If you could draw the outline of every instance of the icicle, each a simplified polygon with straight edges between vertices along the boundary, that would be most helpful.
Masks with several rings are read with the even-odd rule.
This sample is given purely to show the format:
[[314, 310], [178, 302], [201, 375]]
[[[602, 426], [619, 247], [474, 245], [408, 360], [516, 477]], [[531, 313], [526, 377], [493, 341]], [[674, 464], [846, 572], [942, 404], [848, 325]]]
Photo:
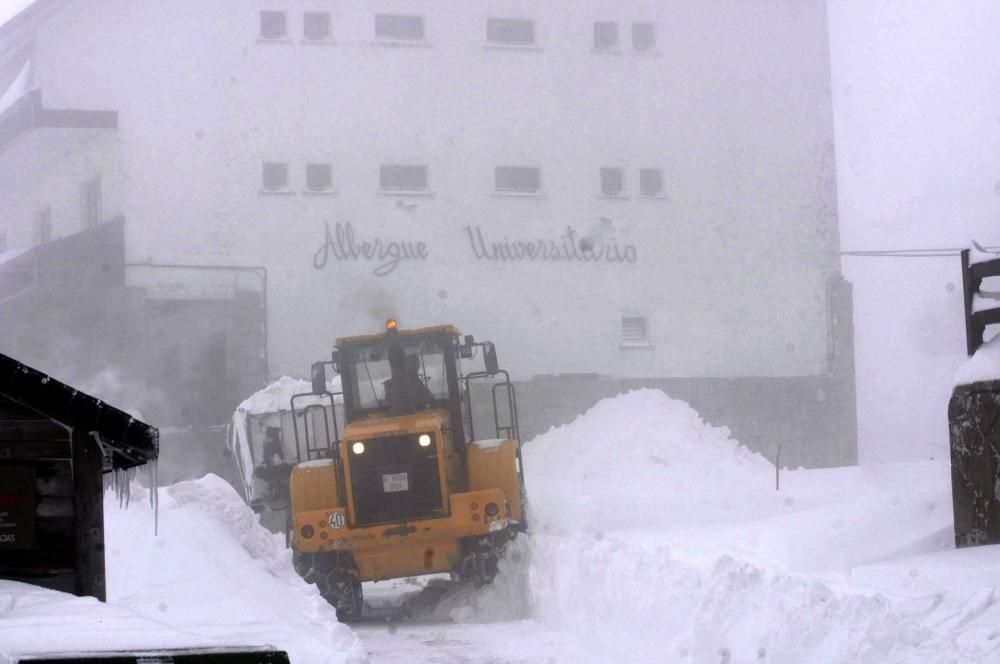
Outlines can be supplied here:
[[110, 474], [110, 485], [114, 490], [120, 508], [128, 508], [130, 501], [130, 486], [135, 477], [135, 469], [124, 469], [126, 470], [114, 468]]
[[151, 506], [154, 512], [154, 536], [158, 536], [158, 460], [155, 458], [149, 462], [150, 466], [151, 481], [150, 496]]

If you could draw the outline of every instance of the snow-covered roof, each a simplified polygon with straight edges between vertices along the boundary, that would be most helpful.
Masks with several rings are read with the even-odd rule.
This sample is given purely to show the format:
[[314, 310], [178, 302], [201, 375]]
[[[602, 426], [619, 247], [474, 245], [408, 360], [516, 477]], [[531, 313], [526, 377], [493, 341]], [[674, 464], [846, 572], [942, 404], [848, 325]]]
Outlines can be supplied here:
[[6, 251], [0, 253], [0, 266], [1, 266], [8, 262], [29, 251], [29, 248], [12, 248]]
[[22, 66], [19, 72], [7, 89], [0, 96], [0, 113], [6, 110], [27, 93], [30, 79], [31, 65], [31, 61], [27, 59]]
[[[255, 393], [239, 404], [237, 411], [249, 415], [287, 411], [291, 410], [291, 397], [298, 394], [308, 394], [312, 392], [312, 385], [308, 381], [287, 376], [283, 376], [269, 385]], [[324, 405], [330, 405], [327, 397], [316, 396], [302, 399], [297, 402], [296, 407], [315, 404]], [[327, 387], [331, 393], [339, 393], [341, 389], [340, 377], [336, 376], [328, 382]], [[337, 403], [341, 403], [341, 397], [336, 396]]]
[[0, 395], [29, 408], [50, 419], [72, 428], [79, 428], [99, 435], [103, 446], [110, 451], [112, 468], [105, 468], [106, 471], [128, 469], [156, 459], [159, 452], [159, 433], [157, 429], [104, 402], [5, 355], [0, 354]]
[[973, 242], [969, 250], [969, 265], [986, 262], [1000, 258], [1000, 252], [992, 251], [975, 242]]

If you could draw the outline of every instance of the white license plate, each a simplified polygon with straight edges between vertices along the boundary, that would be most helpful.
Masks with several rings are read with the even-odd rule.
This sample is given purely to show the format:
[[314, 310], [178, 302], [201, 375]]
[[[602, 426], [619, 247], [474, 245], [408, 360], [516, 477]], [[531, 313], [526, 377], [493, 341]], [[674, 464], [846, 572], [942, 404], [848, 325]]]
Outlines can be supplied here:
[[393, 474], [382, 474], [384, 492], [393, 492], [408, 491], [408, 477], [407, 473], [397, 473]]

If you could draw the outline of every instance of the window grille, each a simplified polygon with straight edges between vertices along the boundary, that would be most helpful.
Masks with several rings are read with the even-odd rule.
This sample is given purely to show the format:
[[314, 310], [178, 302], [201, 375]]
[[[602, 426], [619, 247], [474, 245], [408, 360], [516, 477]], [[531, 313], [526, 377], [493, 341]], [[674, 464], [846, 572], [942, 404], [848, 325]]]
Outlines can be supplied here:
[[622, 316], [622, 344], [632, 346], [648, 345], [648, 336], [647, 321], [646, 317], [640, 316]]

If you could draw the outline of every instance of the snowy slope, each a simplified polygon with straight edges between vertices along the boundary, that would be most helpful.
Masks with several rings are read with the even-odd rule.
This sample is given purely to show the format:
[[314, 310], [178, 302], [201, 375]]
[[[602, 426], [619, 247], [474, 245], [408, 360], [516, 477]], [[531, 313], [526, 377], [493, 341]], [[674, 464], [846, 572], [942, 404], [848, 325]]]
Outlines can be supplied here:
[[144, 497], [145, 490], [133, 484], [131, 505], [121, 509], [110, 492], [105, 506], [108, 601], [106, 605], [89, 598], [80, 598], [0, 580], [0, 654], [52, 650], [185, 647], [235, 645], [270, 645], [287, 650], [293, 662], [333, 663], [364, 660], [364, 652], [352, 630], [338, 623], [331, 607], [293, 571], [283, 538], [260, 527], [256, 516], [225, 481], [211, 475], [194, 482], [183, 482], [160, 490], [159, 534], [154, 537], [154, 515]]

